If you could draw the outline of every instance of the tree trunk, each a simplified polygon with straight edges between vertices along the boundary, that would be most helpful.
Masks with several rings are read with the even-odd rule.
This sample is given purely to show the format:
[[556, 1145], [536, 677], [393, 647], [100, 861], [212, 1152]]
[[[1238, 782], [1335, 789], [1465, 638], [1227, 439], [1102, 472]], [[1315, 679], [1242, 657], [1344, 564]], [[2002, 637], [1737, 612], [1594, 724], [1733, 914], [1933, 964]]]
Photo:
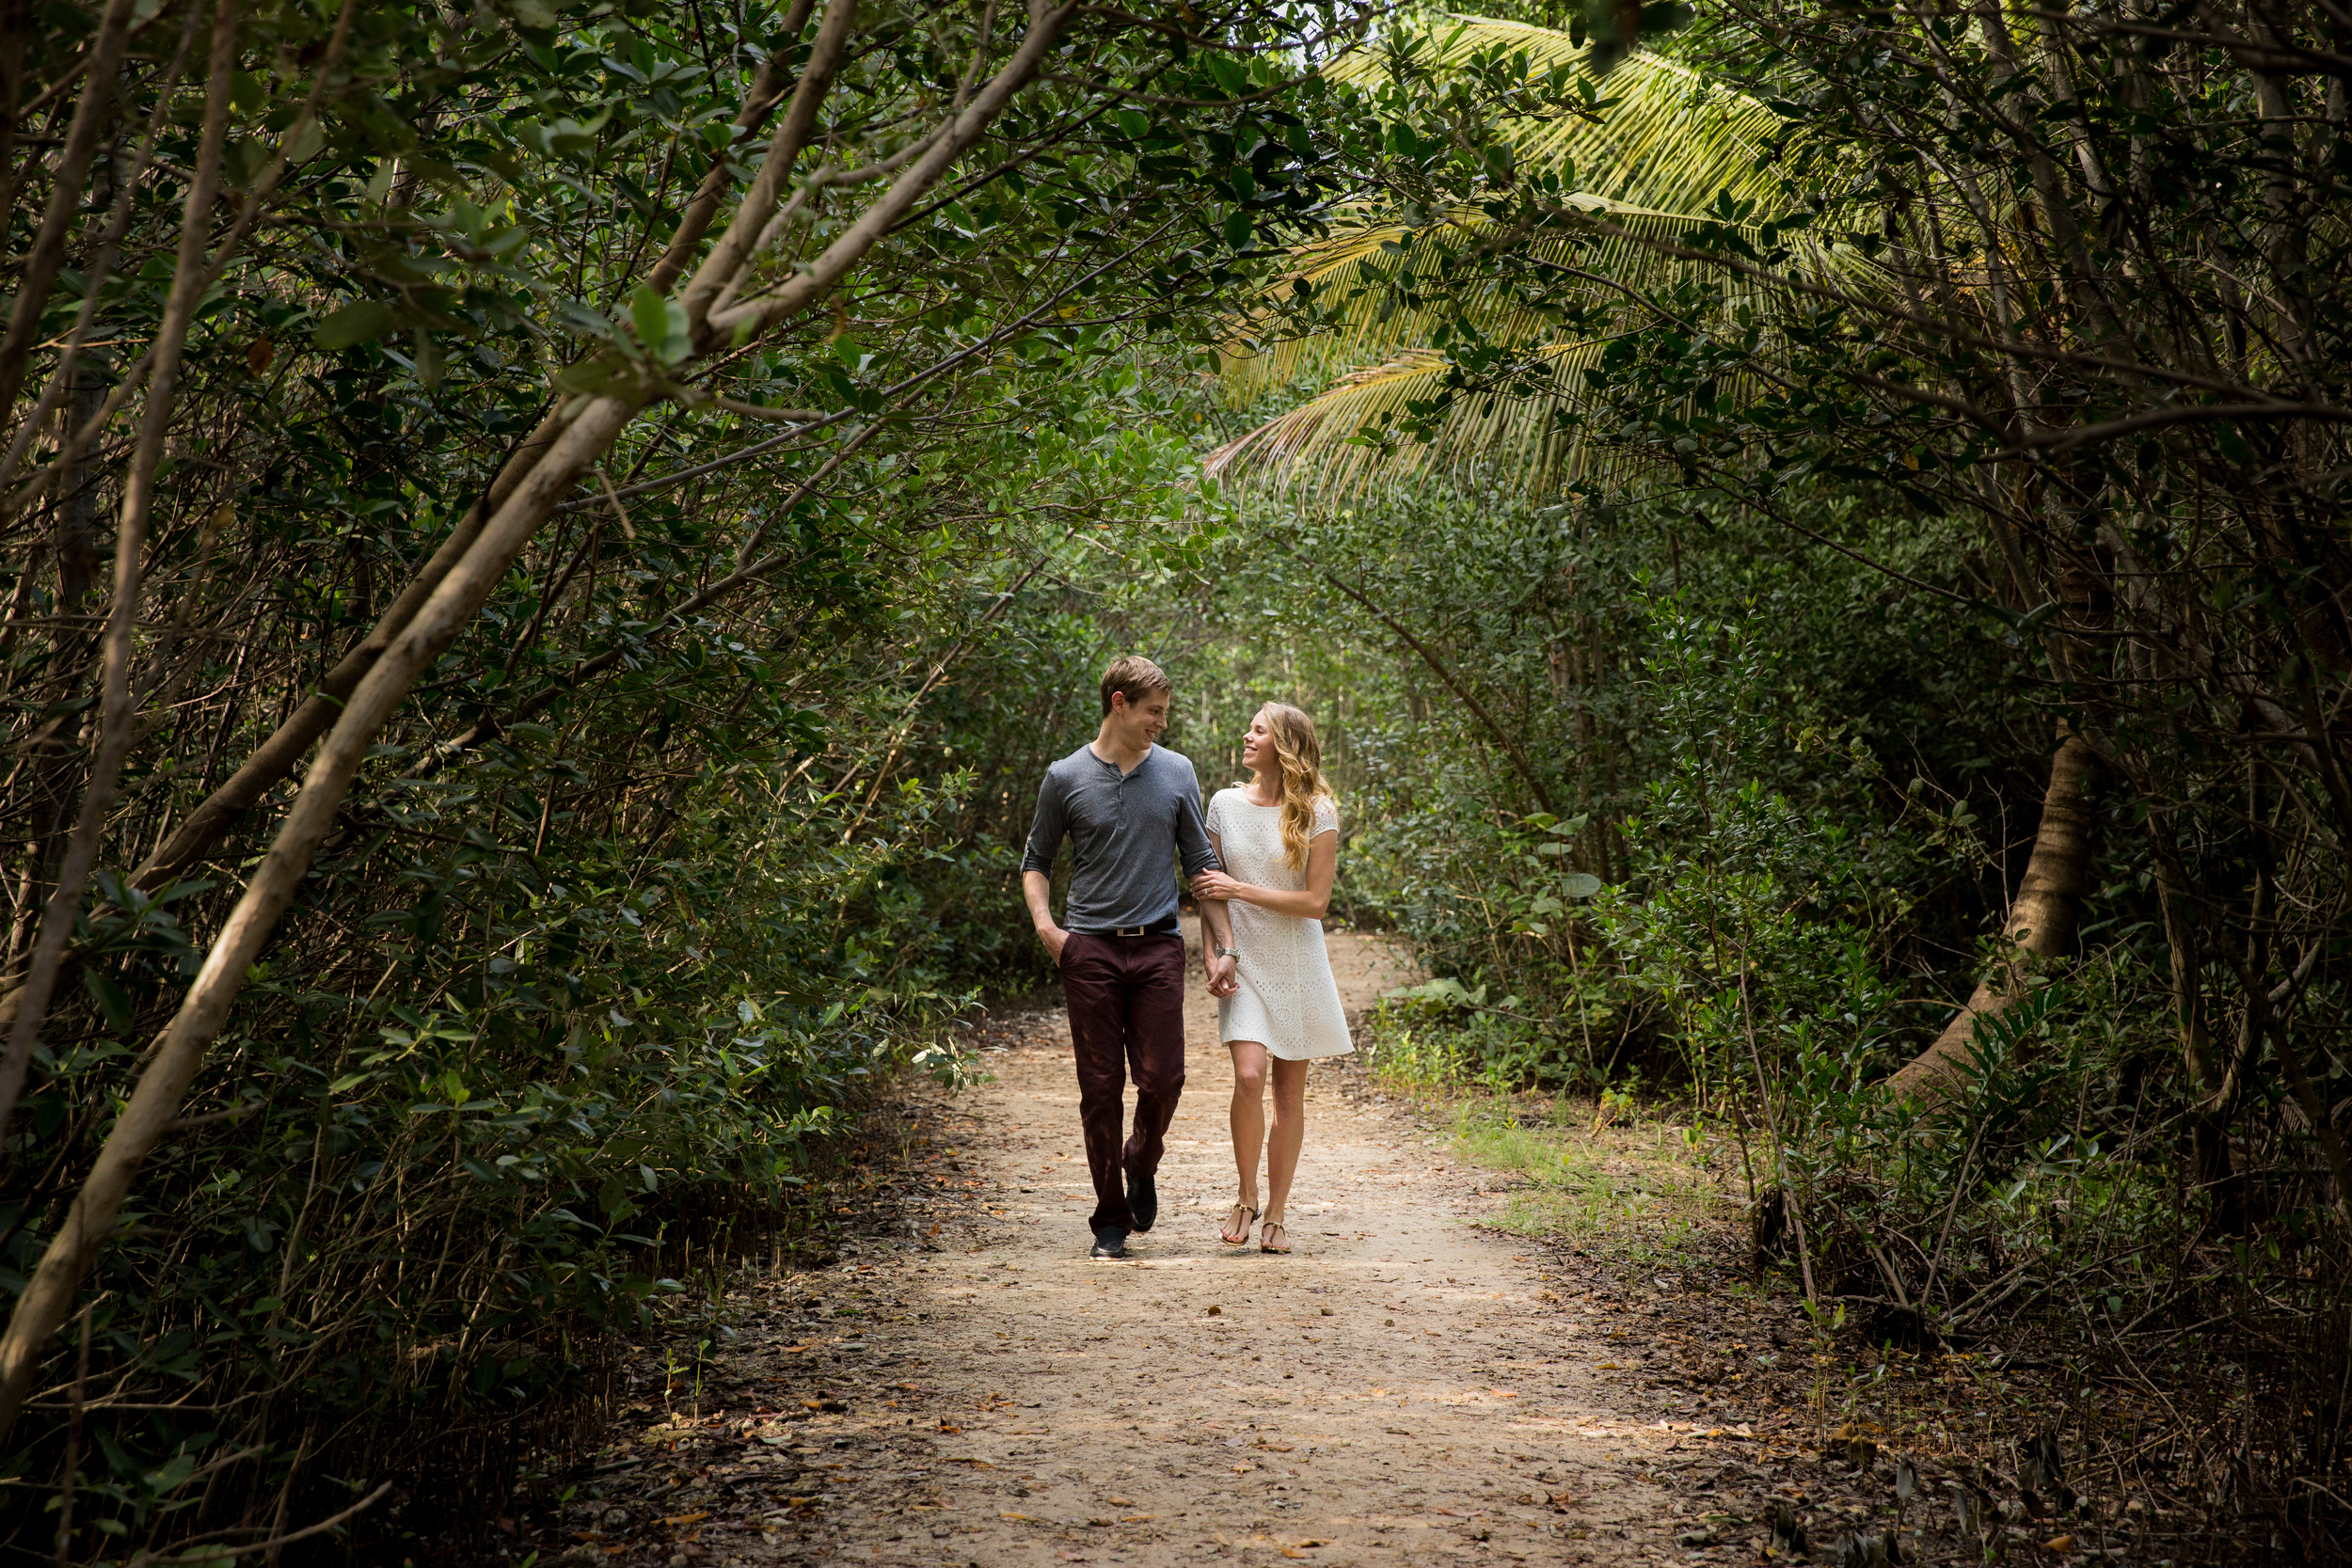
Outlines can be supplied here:
[[2236, 1235], [2244, 1229], [2243, 1180], [2233, 1171], [2227, 1132], [2242, 1094], [2245, 1068], [2257, 1036], [2250, 1028], [2241, 1031], [2241, 1042], [2225, 1066], [2215, 1054], [2201, 977], [2202, 963], [2200, 919], [2180, 854], [2170, 808], [2149, 805], [2147, 826], [2168, 944], [2176, 1025], [2185, 1063], [2201, 1095], [2191, 1112], [2191, 1156], [2196, 1186], [2212, 1196], [2214, 1225], [2220, 1233]]
[[2072, 950], [2090, 871], [2090, 788], [2098, 769], [2097, 756], [2080, 736], [2067, 733], [2053, 757], [2042, 815], [2029, 861], [2002, 935], [2006, 959], [1982, 983], [1933, 1043], [1892, 1076], [1893, 1087], [1931, 1102], [1948, 1099], [1963, 1085], [1978, 1019], [2005, 1012], [2022, 994], [2031, 957], [2061, 957]]

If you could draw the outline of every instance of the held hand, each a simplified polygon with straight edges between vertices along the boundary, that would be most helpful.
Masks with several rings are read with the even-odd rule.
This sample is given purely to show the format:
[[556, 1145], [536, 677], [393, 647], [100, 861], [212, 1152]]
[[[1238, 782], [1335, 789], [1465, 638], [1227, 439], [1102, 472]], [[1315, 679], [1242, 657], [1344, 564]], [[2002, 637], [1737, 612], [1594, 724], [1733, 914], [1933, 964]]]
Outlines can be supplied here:
[[1238, 990], [1236, 959], [1230, 956], [1216, 956], [1213, 954], [1206, 958], [1204, 966], [1207, 975], [1208, 989], [1213, 996], [1221, 997], [1232, 995]]
[[1193, 889], [1196, 899], [1231, 900], [1238, 897], [1247, 886], [1219, 870], [1204, 870], [1196, 874], [1193, 879]]
[[1038, 927], [1038, 933], [1056, 966], [1059, 966], [1069, 933], [1056, 924]]

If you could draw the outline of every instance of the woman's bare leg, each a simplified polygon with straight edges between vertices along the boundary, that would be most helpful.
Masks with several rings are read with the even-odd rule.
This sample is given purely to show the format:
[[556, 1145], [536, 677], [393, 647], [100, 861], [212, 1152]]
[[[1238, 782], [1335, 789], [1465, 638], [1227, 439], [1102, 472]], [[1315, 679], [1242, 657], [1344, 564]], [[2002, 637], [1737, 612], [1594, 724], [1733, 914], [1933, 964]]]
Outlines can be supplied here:
[[1267, 1221], [1280, 1223], [1303, 1147], [1304, 1118], [1304, 1095], [1310, 1062], [1274, 1059], [1271, 1065], [1274, 1111], [1271, 1130], [1266, 1141], [1269, 1196], [1263, 1212]]
[[[1265, 1145], [1264, 1093], [1266, 1085], [1268, 1054], [1264, 1046], [1257, 1041], [1228, 1041], [1234, 1067], [1234, 1083], [1230, 1113], [1231, 1131], [1238, 1175], [1237, 1202], [1241, 1208], [1254, 1211], [1260, 1208], [1257, 1174], [1261, 1153]], [[1248, 1221], [1237, 1239], [1228, 1227], [1225, 1238], [1235, 1244], [1248, 1238]]]

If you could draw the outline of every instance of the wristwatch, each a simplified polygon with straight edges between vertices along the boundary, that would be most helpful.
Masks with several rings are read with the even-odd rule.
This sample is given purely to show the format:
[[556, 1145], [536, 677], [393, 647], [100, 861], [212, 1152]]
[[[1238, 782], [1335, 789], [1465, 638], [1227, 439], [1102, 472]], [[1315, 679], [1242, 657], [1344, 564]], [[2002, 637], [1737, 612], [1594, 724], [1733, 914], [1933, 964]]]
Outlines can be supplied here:
[[1237, 950], [1220, 946], [1215, 948], [1216, 955], [1219, 957], [1228, 957], [1237, 958], [1239, 955]]

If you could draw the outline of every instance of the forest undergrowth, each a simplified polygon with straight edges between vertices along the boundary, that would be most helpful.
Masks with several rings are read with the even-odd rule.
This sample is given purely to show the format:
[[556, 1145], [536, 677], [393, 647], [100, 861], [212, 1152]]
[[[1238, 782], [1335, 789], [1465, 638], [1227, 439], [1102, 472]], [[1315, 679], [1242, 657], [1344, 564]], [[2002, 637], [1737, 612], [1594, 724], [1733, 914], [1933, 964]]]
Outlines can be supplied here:
[[[2290, 1312], [2251, 1310], [2224, 1271], [2204, 1282], [2214, 1319], [2188, 1326], [2109, 1323], [2106, 1334], [2085, 1335], [2078, 1305], [2052, 1296], [1990, 1317], [1981, 1329], [1924, 1338], [1861, 1301], [1811, 1304], [1790, 1237], [1776, 1223], [1777, 1195], [1756, 1190], [1740, 1143], [1671, 1088], [1515, 1089], [1466, 1070], [1476, 1046], [1443, 1022], [1393, 1005], [1371, 1021], [1352, 1088], [1406, 1105], [1461, 1158], [1487, 1171], [1509, 1207], [1486, 1222], [1544, 1248], [1563, 1281], [1556, 1299], [1619, 1314], [1607, 1341], [1637, 1401], [1693, 1451], [1653, 1471], [1693, 1518], [1683, 1540], [1788, 1554], [1770, 1513], [1731, 1502], [1763, 1481], [1822, 1546], [1839, 1532], [1894, 1535], [1913, 1561], [2062, 1561], [2088, 1551], [2131, 1562], [2235, 1563], [2280, 1554], [2321, 1561], [2330, 1546], [2287, 1537], [2264, 1486], [2307, 1464], [2294, 1420], [2264, 1406], [2283, 1400], [2322, 1406], [2340, 1379], [2341, 1354]], [[2064, 1275], [2094, 1300], [2103, 1284], [2073, 1257], [2013, 1260]], [[1828, 1245], [1884, 1245], [1849, 1225]], [[2202, 1262], [2226, 1271], [2236, 1259], [2215, 1248]]]

